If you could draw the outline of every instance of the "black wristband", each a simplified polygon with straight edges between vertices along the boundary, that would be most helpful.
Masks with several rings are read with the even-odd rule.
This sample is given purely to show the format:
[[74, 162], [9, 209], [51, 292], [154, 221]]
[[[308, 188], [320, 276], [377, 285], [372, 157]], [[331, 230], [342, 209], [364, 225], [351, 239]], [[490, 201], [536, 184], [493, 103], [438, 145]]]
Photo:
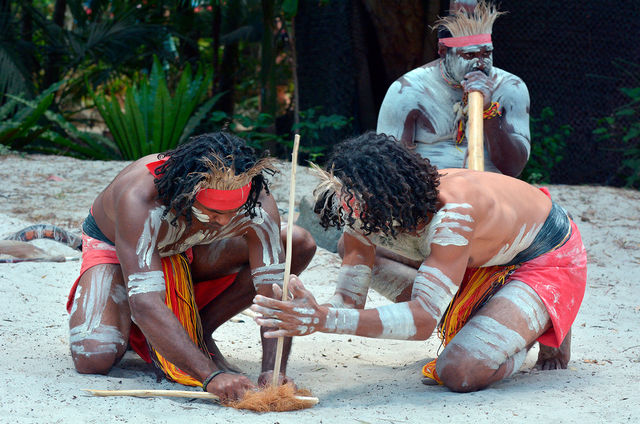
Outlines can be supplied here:
[[220, 369], [213, 372], [203, 381], [202, 386], [203, 391], [207, 392], [206, 388], [211, 381], [217, 376], [222, 373], [225, 373], [225, 371]]

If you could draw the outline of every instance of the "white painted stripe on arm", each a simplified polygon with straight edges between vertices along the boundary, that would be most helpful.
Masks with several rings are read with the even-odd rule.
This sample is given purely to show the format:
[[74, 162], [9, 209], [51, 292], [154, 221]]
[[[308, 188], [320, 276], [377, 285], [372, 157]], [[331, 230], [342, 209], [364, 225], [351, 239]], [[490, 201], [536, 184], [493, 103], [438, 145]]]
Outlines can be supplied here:
[[400, 339], [405, 340], [409, 339], [415, 335], [417, 331], [413, 314], [408, 303], [404, 302], [395, 304], [385, 305], [377, 308], [383, 329], [380, 338], [393, 339]]
[[359, 311], [352, 309], [344, 309], [328, 308], [327, 316], [325, 326], [328, 331], [338, 334], [355, 334], [358, 326], [359, 318]]
[[166, 287], [164, 273], [161, 271], [151, 271], [147, 272], [142, 272], [129, 275], [128, 280], [128, 293], [129, 297], [140, 294], [152, 292], [166, 292]]

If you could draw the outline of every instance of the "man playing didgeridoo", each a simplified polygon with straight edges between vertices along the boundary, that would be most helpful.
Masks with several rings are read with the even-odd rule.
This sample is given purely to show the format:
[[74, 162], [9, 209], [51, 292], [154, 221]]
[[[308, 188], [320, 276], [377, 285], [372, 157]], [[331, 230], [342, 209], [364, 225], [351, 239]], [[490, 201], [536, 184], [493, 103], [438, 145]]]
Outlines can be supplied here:
[[[268, 158], [258, 160], [242, 139], [230, 134], [220, 132], [198, 136], [168, 152], [145, 156], [126, 167], [97, 197], [83, 226], [83, 260], [80, 276], [72, 288], [67, 305], [70, 315], [70, 350], [75, 367], [79, 373], [106, 373], [120, 360], [129, 345], [148, 362], [153, 361], [169, 379], [183, 384], [198, 386], [225, 399], [237, 398], [254, 385], [248, 378], [232, 370], [220, 353], [211, 336], [216, 328], [249, 305], [256, 293], [272, 297], [272, 284], [284, 280], [284, 253], [279, 214], [274, 199], [269, 193], [264, 173], [274, 174], [273, 161]], [[293, 268], [300, 272], [307, 266], [315, 251], [315, 244], [309, 234], [297, 227], [293, 233]], [[263, 339], [262, 373], [257, 381], [262, 384], [270, 381], [275, 359], [276, 343], [271, 339]], [[281, 381], [288, 381], [285, 372], [290, 342], [285, 344]]]
[[[257, 295], [251, 308], [263, 316], [256, 319], [258, 323], [269, 328], [277, 326], [280, 330], [266, 332], [265, 337], [306, 335], [316, 331], [351, 334], [370, 337], [422, 340], [429, 338], [437, 326], [446, 347], [436, 360], [424, 367], [423, 374], [455, 391], [472, 391], [481, 389], [518, 371], [530, 347], [537, 341], [546, 346], [538, 358], [543, 368], [566, 368], [570, 355], [570, 329], [582, 300], [586, 282], [586, 255], [578, 230], [563, 208], [552, 202], [546, 193], [518, 179], [498, 174], [461, 169], [438, 169], [388, 136], [370, 132], [338, 145], [328, 163], [324, 182], [318, 187], [316, 209], [324, 226], [344, 227], [345, 252], [335, 294], [330, 305], [319, 305], [297, 277], [290, 284], [293, 300], [284, 302]], [[405, 264], [386, 259], [387, 274], [393, 277], [383, 282], [372, 279], [372, 267], [379, 245], [408, 259]], [[371, 309], [364, 309], [370, 285], [384, 293], [399, 293], [393, 299], [395, 303]]]
[[409, 148], [414, 150], [440, 169], [465, 167], [467, 151], [467, 138], [465, 134], [468, 93], [474, 91], [482, 93], [484, 102], [483, 126], [485, 170], [513, 176], [519, 175], [526, 164], [530, 150], [529, 107], [529, 95], [526, 85], [519, 77], [493, 66], [493, 46], [491, 36], [493, 23], [500, 14], [493, 5], [481, 0], [474, 8], [475, 1], [452, 1], [452, 13], [436, 22], [435, 27], [439, 29], [438, 51], [441, 58], [410, 71], [391, 84], [380, 108], [377, 125], [377, 132], [392, 135]]

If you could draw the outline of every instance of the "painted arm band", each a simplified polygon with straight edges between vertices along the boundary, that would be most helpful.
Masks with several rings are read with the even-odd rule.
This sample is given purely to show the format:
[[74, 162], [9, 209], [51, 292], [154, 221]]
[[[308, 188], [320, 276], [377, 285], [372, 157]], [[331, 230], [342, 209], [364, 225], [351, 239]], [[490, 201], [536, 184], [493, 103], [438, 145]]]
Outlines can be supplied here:
[[[336, 291], [334, 295], [328, 303], [337, 308], [344, 308], [361, 307], [365, 306], [367, 293], [371, 282], [372, 271], [370, 267], [365, 265], [342, 265], [338, 274]], [[350, 299], [349, 305], [344, 302], [344, 299]]]
[[253, 282], [254, 286], [256, 289], [260, 286], [265, 285], [271, 286], [273, 283], [277, 284], [282, 287], [284, 280], [284, 273], [285, 263], [275, 263], [277, 264], [268, 265], [252, 270], [251, 275]]
[[127, 284], [128, 296], [131, 297], [135, 295], [148, 293], [151, 292], [166, 292], [166, 287], [164, 273], [161, 271], [149, 271], [147, 272], [142, 272], [129, 275]]

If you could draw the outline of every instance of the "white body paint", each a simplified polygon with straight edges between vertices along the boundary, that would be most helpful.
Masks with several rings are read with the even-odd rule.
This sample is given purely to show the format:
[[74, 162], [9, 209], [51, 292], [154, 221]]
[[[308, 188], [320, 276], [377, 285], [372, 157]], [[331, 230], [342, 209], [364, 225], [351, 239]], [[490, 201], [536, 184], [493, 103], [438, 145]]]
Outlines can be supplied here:
[[497, 369], [512, 356], [519, 351], [525, 349], [526, 343], [522, 336], [515, 331], [500, 323], [494, 319], [483, 315], [475, 315], [451, 341], [447, 347], [449, 349], [456, 346], [478, 360], [490, 369]]
[[[448, 85], [442, 77], [439, 64], [439, 60], [408, 72], [390, 86], [383, 101], [378, 115], [377, 132], [391, 135], [400, 140], [404, 132], [406, 119], [415, 119], [415, 128], [409, 138], [416, 142], [416, 152], [429, 160], [440, 169], [449, 168], [463, 168], [467, 149], [466, 138], [460, 145], [456, 145], [455, 140], [457, 117], [453, 106], [461, 102], [463, 92], [461, 88], [454, 88]], [[491, 101], [497, 101], [511, 113], [513, 99], [522, 99], [522, 114], [529, 106], [529, 95], [525, 84], [519, 77], [493, 66], [490, 76], [495, 77], [494, 89]], [[522, 136], [527, 142], [523, 143], [529, 152], [529, 122], [528, 118], [508, 121], [514, 128], [513, 132]], [[489, 141], [485, 142], [485, 171], [498, 172], [497, 168], [492, 162], [487, 148]]]
[[[103, 314], [110, 296], [112, 280], [112, 272], [107, 271], [108, 267], [103, 265], [97, 265], [94, 269], [89, 287], [85, 296], [81, 296], [80, 288], [76, 291], [73, 308], [71, 312], [72, 316], [78, 311], [80, 299], [82, 299], [81, 310], [85, 313], [84, 322], [70, 329], [70, 349], [74, 355], [90, 356], [108, 353], [115, 353], [119, 347], [124, 347], [125, 341], [121, 333], [116, 327], [102, 324]], [[92, 351], [85, 348], [85, 341], [94, 341], [91, 345], [95, 347]], [[112, 296], [118, 297], [117, 287]]]
[[344, 309], [328, 308], [325, 326], [328, 331], [339, 334], [355, 334], [358, 326], [359, 318], [359, 311], [352, 309]]
[[336, 293], [331, 300], [333, 305], [342, 304], [342, 299], [347, 298], [351, 299], [353, 305], [364, 305], [371, 280], [372, 271], [370, 267], [366, 265], [342, 265], [338, 273]]
[[541, 299], [533, 289], [521, 281], [513, 280], [494, 295], [492, 299], [505, 299], [511, 302], [520, 310], [528, 325], [528, 328], [536, 333], [540, 333], [546, 326], [550, 320], [549, 314], [543, 305]]
[[415, 335], [417, 331], [413, 315], [409, 307], [408, 303], [397, 303], [399, 304], [385, 305], [377, 308], [377, 309], [383, 330], [379, 338], [405, 339], [409, 339]]
[[420, 305], [437, 321], [440, 319], [459, 287], [440, 270], [436, 268], [423, 265], [419, 269], [413, 287], [412, 298], [417, 300]]
[[192, 206], [192, 212], [194, 217], [200, 221], [204, 223], [206, 223], [210, 222], [210, 217], [194, 206]]
[[281, 263], [277, 263], [257, 268], [251, 271], [251, 276], [253, 281], [254, 287], [258, 288], [259, 286], [264, 285], [268, 285], [270, 286], [275, 283], [282, 287], [284, 282], [284, 278], [285, 264]]
[[527, 225], [525, 224], [522, 226], [518, 234], [514, 239], [511, 244], [505, 244], [496, 255], [483, 265], [485, 267], [496, 265], [502, 265], [508, 263], [519, 253], [531, 245], [532, 242], [542, 227], [543, 223], [538, 224], [534, 224], [526, 234], [525, 232]]
[[[99, 355], [109, 353], [116, 353], [119, 347], [123, 347], [125, 342], [121, 332], [115, 326], [107, 325], [103, 325], [88, 333], [82, 326], [73, 327], [70, 331], [70, 348], [73, 354], [87, 356]], [[85, 346], [85, 341], [91, 341], [96, 342], [97, 346], [94, 350], [87, 350]]]
[[150, 271], [148, 272], [142, 272], [129, 275], [127, 284], [129, 297], [140, 294], [152, 292], [165, 292], [166, 286], [163, 271]]
[[163, 207], [157, 207], [149, 212], [149, 216], [145, 222], [144, 226], [136, 247], [136, 253], [138, 257], [138, 264], [140, 268], [149, 268], [151, 263], [152, 255], [156, 248], [158, 234], [162, 221]]
[[388, 299], [395, 302], [397, 298], [406, 288], [412, 284], [414, 279], [413, 274], [409, 277], [406, 272], [403, 273], [404, 270], [394, 269], [384, 266], [374, 266], [372, 274], [372, 278], [371, 287], [383, 296]]
[[469, 209], [473, 209], [471, 205], [466, 203], [448, 203], [443, 206], [432, 218], [428, 225], [427, 238], [427, 245], [435, 244], [443, 246], [451, 245], [460, 246], [466, 246], [470, 241], [464, 236], [463, 232], [471, 232], [471, 228], [467, 225], [475, 221], [469, 214]]

